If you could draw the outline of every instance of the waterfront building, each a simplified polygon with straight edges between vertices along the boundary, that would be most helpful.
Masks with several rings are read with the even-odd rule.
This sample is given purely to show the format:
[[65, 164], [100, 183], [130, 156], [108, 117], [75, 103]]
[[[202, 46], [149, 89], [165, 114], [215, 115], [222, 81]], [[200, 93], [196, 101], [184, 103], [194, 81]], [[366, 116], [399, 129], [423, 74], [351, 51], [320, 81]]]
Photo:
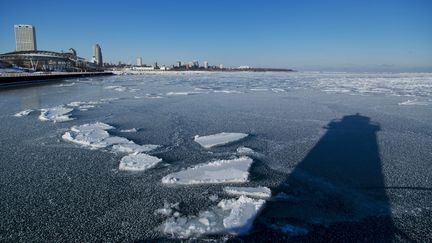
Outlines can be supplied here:
[[199, 62], [197, 61], [193, 61], [192, 63], [192, 67], [195, 68], [199, 68]]
[[16, 47], [16, 51], [36, 51], [37, 49], [36, 40], [35, 27], [31, 25], [24, 25], [20, 24], [14, 26], [15, 31]]
[[136, 66], [142, 66], [142, 58], [141, 57], [137, 57], [136, 62]]
[[96, 65], [100, 67], [103, 66], [102, 54], [101, 49], [99, 45], [100, 44], [96, 44], [95, 46], [94, 44], [93, 51], [93, 56], [92, 60]]
[[204, 61], [204, 68], [207, 69], [208, 69], [209, 65], [208, 66], [208, 61]]

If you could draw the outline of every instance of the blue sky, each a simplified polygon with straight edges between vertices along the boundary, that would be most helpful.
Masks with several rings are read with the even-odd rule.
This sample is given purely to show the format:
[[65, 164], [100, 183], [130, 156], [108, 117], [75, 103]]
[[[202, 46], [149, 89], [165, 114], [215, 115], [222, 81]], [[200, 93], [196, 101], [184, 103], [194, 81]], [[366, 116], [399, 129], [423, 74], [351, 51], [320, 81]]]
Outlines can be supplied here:
[[126, 1], [43, 0], [37, 1], [22, 0], [18, 1], [0, 1], [0, 53], [12, 51], [15, 49], [13, 24], [33, 24], [36, 28], [38, 49], [60, 51], [74, 47], [80, 56], [90, 58], [92, 54], [92, 44], [100, 43], [105, 61], [134, 62], [137, 56], [142, 56], [144, 63], [158, 63], [172, 64], [179, 60], [185, 61], [194, 60], [208, 60], [210, 64], [222, 63], [226, 66], [251, 65], [249, 66], [295, 68], [301, 70], [369, 70], [432, 71], [432, 0], [390, 0], [339, 0], [315, 1], [311, 0], [259, 1], [237, 1], [233, 0], [203, 1]]

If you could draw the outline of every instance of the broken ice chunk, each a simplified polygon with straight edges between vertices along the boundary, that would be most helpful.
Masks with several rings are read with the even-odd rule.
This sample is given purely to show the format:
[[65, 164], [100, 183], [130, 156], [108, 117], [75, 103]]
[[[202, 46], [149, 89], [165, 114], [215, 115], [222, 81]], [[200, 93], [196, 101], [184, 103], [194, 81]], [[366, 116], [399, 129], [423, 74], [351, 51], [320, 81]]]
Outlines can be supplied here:
[[196, 135], [193, 140], [198, 143], [205, 148], [210, 148], [216, 146], [224, 145], [233, 142], [240, 140], [248, 136], [248, 134], [242, 133], [227, 133], [223, 132], [221, 133], [205, 136], [200, 136]]
[[151, 168], [155, 166], [160, 162], [162, 161], [162, 159], [142, 153], [134, 153], [136, 154], [131, 154], [126, 156], [121, 159], [119, 167], [119, 170], [128, 171], [143, 171]]
[[21, 111], [13, 115], [16, 117], [20, 117], [29, 115], [33, 110], [31, 109], [28, 109]]
[[39, 117], [40, 120], [44, 121], [63, 122], [72, 120], [74, 119], [70, 117], [70, 112], [71, 112], [75, 109], [62, 106], [59, 106], [50, 108], [42, 109], [41, 108], [41, 113]]
[[218, 160], [207, 163], [197, 165], [193, 167], [174, 173], [168, 175], [162, 178], [162, 183], [173, 184], [194, 184], [217, 183], [237, 183], [246, 182], [248, 178], [249, 173], [248, 171], [253, 161], [251, 158], [245, 156], [239, 158], [228, 160]]
[[241, 195], [254, 197], [267, 198], [271, 196], [271, 191], [269, 188], [265, 187], [225, 187], [224, 190], [227, 193], [233, 195]]
[[158, 145], [147, 144], [145, 145], [138, 145], [132, 142], [130, 143], [125, 143], [117, 144], [113, 145], [112, 150], [114, 151], [126, 153], [144, 152], [148, 152], [155, 149], [159, 147]]

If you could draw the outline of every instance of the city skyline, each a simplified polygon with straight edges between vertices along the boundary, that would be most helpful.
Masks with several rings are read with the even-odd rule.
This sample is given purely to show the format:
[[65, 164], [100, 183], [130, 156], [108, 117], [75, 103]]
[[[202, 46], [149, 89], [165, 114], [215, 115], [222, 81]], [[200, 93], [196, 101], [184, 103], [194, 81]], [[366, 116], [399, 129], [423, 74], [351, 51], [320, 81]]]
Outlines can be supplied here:
[[[133, 2], [123, 5], [100, 2], [85, 3], [80, 1], [72, 3], [50, 1], [40, 2], [25, 1], [29, 7], [18, 12], [4, 10], [18, 8], [18, 2], [0, 3], [3, 10], [0, 28], [3, 38], [0, 44], [0, 53], [15, 51], [13, 28], [14, 24], [30, 24], [38, 29], [38, 49], [56, 51], [76, 49], [79, 55], [91, 60], [93, 55], [90, 47], [98, 42], [103, 49], [105, 62], [135, 63], [136, 57], [141, 55], [143, 64], [150, 64], [156, 61], [165, 64], [173, 64], [178, 60], [192, 60], [207, 61], [213, 64], [223, 63], [227, 66], [238, 66], [245, 65], [254, 66], [292, 68], [300, 70], [329, 70], [342, 71], [352, 69], [362, 71], [432, 71], [432, 18], [430, 14], [432, 3], [425, 1], [365, 1], [361, 3], [350, 1], [313, 2], [309, 5], [298, 1], [289, 2], [275, 1], [268, 5], [257, 1], [232, 3], [224, 1], [212, 4], [195, 2], [175, 3]], [[64, 9], [68, 9], [75, 17], [60, 18]], [[39, 12], [50, 9], [50, 18], [40, 18]], [[96, 12], [91, 10], [100, 8]]]

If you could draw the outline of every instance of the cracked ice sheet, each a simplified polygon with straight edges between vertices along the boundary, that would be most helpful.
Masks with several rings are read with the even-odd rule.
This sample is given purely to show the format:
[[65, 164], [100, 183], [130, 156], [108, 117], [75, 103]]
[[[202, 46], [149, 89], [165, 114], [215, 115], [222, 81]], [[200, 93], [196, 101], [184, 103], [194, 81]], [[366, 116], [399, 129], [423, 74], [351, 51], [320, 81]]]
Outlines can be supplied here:
[[225, 187], [224, 190], [227, 193], [231, 195], [241, 195], [255, 197], [265, 198], [269, 198], [271, 195], [271, 191], [269, 188], [265, 187]]
[[50, 108], [42, 109], [41, 108], [41, 113], [39, 117], [40, 120], [44, 121], [63, 122], [72, 120], [74, 119], [69, 116], [71, 116], [70, 112], [71, 112], [75, 109], [62, 106], [59, 106]]
[[177, 238], [187, 238], [206, 234], [225, 233], [233, 234], [235, 235], [248, 233], [252, 227], [253, 221], [266, 201], [259, 199], [253, 199], [245, 196], [241, 196], [237, 199], [224, 199], [218, 203], [217, 207], [213, 207], [208, 210], [202, 211], [197, 216], [181, 217], [171, 217], [166, 220], [161, 227], [163, 232]]
[[242, 133], [227, 133], [223, 132], [221, 133], [205, 136], [201, 136], [197, 135], [194, 137], [194, 141], [198, 143], [203, 147], [208, 149], [215, 146], [225, 145], [226, 144], [240, 140], [248, 136], [248, 134]]
[[207, 163], [199, 164], [193, 167], [174, 173], [168, 175], [162, 178], [162, 182], [168, 184], [197, 184], [220, 183], [236, 183], [247, 182], [249, 173], [248, 171], [253, 161], [251, 158], [244, 156], [239, 158], [228, 160], [218, 160]]

